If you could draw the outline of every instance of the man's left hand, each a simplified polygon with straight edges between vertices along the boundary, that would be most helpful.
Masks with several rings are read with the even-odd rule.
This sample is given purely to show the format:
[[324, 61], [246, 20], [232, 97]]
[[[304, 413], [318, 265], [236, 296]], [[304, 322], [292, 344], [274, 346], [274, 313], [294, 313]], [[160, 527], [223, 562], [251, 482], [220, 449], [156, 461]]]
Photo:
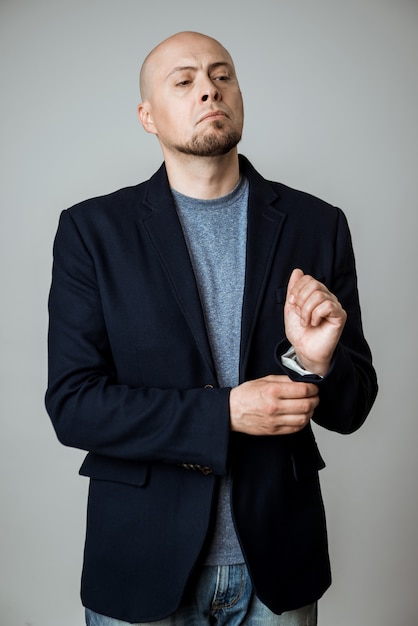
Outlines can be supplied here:
[[294, 269], [289, 280], [284, 311], [285, 319], [285, 330], [287, 338], [294, 348], [300, 364], [308, 371], [322, 376], [326, 374], [330, 366], [333, 354], [341, 335], [346, 321], [347, 315], [335, 295], [328, 290], [325, 285], [298, 269]]

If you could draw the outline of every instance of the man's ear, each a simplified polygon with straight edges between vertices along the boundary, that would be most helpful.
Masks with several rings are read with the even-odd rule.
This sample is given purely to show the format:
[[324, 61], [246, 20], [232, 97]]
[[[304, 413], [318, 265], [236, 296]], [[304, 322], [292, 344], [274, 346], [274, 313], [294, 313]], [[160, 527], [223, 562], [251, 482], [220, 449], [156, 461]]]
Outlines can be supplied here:
[[144, 129], [147, 133], [157, 134], [154, 122], [152, 116], [150, 106], [148, 102], [144, 102], [139, 104], [137, 110], [138, 118]]

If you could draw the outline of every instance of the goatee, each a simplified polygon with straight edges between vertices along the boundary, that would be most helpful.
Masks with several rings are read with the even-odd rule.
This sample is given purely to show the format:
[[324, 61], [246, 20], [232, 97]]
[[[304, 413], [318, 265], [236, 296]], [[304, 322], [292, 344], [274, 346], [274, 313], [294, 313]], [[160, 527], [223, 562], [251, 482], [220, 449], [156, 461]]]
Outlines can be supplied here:
[[214, 121], [213, 126], [215, 132], [205, 135], [195, 135], [188, 143], [174, 146], [178, 151], [184, 154], [203, 157], [220, 156], [226, 154], [238, 144], [241, 139], [241, 133], [235, 130], [226, 131], [222, 133], [216, 132], [222, 130], [224, 126], [222, 121]]

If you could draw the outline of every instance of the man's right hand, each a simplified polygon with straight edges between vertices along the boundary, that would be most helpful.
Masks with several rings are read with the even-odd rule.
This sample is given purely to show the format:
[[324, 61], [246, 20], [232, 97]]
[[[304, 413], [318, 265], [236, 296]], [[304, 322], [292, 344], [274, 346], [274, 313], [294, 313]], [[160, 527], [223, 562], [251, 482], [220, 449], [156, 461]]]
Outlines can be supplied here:
[[252, 435], [284, 435], [294, 433], [304, 428], [311, 418], [315, 409], [319, 405], [318, 387], [313, 383], [293, 382], [285, 375], [270, 375], [266, 377], [246, 382], [232, 389], [230, 395], [230, 418], [231, 430]]

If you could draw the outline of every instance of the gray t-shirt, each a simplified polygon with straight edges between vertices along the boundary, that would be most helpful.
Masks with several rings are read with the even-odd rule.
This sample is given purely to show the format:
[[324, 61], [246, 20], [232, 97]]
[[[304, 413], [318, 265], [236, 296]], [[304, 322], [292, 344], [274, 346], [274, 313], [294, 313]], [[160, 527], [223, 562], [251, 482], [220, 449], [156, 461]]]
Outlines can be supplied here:
[[[245, 277], [248, 194], [249, 187], [247, 179], [242, 177], [236, 187], [226, 196], [209, 200], [202, 200], [189, 197], [172, 190], [179, 217], [186, 240], [199, 291], [219, 384], [222, 387], [235, 387], [239, 382], [239, 365], [242, 307]], [[214, 533], [205, 561], [206, 565], [221, 565], [240, 563], [244, 561], [231, 516], [230, 497], [231, 477], [229, 475], [220, 481], [216, 521]]]

